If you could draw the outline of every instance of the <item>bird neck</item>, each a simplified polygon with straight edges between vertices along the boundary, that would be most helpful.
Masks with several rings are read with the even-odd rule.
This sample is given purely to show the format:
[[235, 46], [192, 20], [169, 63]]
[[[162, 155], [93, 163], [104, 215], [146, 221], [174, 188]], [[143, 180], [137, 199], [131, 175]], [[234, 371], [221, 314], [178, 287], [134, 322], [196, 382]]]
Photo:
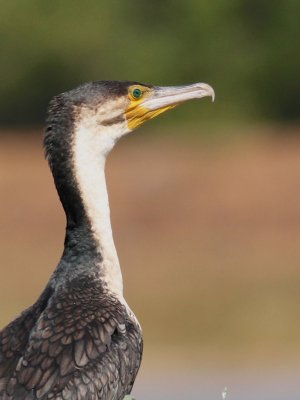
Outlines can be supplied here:
[[123, 298], [123, 284], [120, 266], [113, 238], [110, 217], [110, 212], [105, 175], [105, 164], [106, 156], [113, 146], [116, 140], [106, 128], [102, 132], [98, 125], [82, 121], [79, 125], [65, 123], [61, 117], [57, 126], [55, 121], [49, 126], [45, 136], [45, 144], [46, 152], [53, 175], [58, 193], [66, 214], [67, 222], [64, 253], [58, 271], [64, 276], [71, 276], [81, 274], [96, 276], [107, 290]]
[[99, 137], [99, 127], [86, 126], [83, 124], [76, 128], [75, 135], [73, 160], [75, 177], [83, 206], [98, 254], [101, 254], [101, 260], [98, 264], [101, 278], [109, 290], [119, 295], [123, 295], [123, 284], [121, 271], [118, 257], [113, 238], [111, 225], [109, 201], [108, 197], [105, 174], [105, 169], [106, 153], [114, 144], [113, 139], [104, 135]]

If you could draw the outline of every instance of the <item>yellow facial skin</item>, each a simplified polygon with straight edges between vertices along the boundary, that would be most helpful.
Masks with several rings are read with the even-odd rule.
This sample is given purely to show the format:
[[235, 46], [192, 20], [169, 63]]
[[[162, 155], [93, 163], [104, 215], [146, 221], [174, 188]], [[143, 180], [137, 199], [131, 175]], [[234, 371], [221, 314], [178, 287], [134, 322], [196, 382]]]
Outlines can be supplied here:
[[[130, 87], [129, 86], [128, 95], [130, 102], [128, 107], [125, 113], [126, 118], [128, 127], [131, 131], [135, 129], [146, 121], [153, 118], [166, 111], [176, 106], [176, 104], [166, 106], [155, 110], [151, 110], [143, 106], [144, 100], [154, 95], [154, 90], [145, 86], [139, 85], [134, 85]], [[140, 91], [142, 93], [139, 97], [134, 95]]]

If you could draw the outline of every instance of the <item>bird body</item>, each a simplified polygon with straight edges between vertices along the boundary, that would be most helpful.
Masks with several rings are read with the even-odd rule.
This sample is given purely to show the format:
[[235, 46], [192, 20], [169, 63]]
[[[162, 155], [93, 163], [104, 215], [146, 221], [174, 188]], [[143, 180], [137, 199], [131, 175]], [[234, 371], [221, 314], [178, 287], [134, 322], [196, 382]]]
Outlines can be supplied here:
[[60, 199], [65, 211], [67, 221], [64, 251], [60, 261], [48, 284], [36, 303], [29, 308], [0, 332], [0, 400], [62, 399], [67, 400], [120, 400], [130, 393], [141, 362], [143, 344], [141, 328], [136, 318], [123, 297], [123, 285], [120, 265], [113, 239], [104, 170], [106, 157], [118, 139], [144, 122], [179, 103], [188, 99], [187, 92], [193, 91], [191, 98], [214, 94], [209, 85], [199, 84], [176, 88], [159, 88], [134, 82], [100, 81], [87, 84], [55, 97], [50, 104], [44, 142], [46, 154]]

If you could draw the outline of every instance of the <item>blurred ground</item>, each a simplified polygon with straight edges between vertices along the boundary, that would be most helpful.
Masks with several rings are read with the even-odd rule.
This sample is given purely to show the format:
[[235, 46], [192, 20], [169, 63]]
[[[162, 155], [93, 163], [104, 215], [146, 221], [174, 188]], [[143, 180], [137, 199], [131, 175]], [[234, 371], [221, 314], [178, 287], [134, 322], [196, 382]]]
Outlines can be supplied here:
[[[145, 338], [145, 355], [140, 380], [151, 372], [175, 368], [183, 369], [186, 374], [221, 369], [229, 371], [251, 366], [258, 375], [271, 369], [276, 369], [279, 375], [300, 361], [300, 245], [300, 139], [288, 132], [274, 137], [272, 127], [257, 129], [242, 138], [231, 135], [230, 139], [186, 138], [170, 135], [160, 137], [154, 132], [134, 134], [120, 143], [108, 160], [107, 175], [115, 240], [123, 270], [127, 299], [143, 326]], [[0, 137], [0, 275], [0, 327], [4, 325], [35, 300], [45, 285], [61, 254], [63, 241], [64, 218], [41, 147], [41, 136], [36, 134], [19, 135], [5, 131]], [[221, 395], [222, 385], [227, 386], [222, 377], [217, 392]], [[171, 376], [170, 382], [177, 380]], [[284, 128], [276, 127], [277, 132]]]

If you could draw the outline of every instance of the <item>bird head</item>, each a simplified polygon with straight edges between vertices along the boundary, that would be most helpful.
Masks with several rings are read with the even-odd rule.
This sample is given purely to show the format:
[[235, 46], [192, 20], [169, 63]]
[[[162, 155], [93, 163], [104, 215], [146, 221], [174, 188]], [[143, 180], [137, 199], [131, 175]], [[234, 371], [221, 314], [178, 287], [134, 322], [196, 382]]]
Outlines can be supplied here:
[[214, 90], [208, 84], [200, 83], [178, 86], [161, 87], [126, 81], [96, 81], [84, 85], [55, 97], [50, 104], [48, 123], [51, 129], [56, 122], [63, 126], [62, 119], [68, 119], [72, 121], [72, 131], [85, 138], [85, 142], [95, 146], [105, 155], [111, 150], [117, 140], [125, 134], [134, 130], [148, 120], [186, 101], [209, 96], [214, 100]]

